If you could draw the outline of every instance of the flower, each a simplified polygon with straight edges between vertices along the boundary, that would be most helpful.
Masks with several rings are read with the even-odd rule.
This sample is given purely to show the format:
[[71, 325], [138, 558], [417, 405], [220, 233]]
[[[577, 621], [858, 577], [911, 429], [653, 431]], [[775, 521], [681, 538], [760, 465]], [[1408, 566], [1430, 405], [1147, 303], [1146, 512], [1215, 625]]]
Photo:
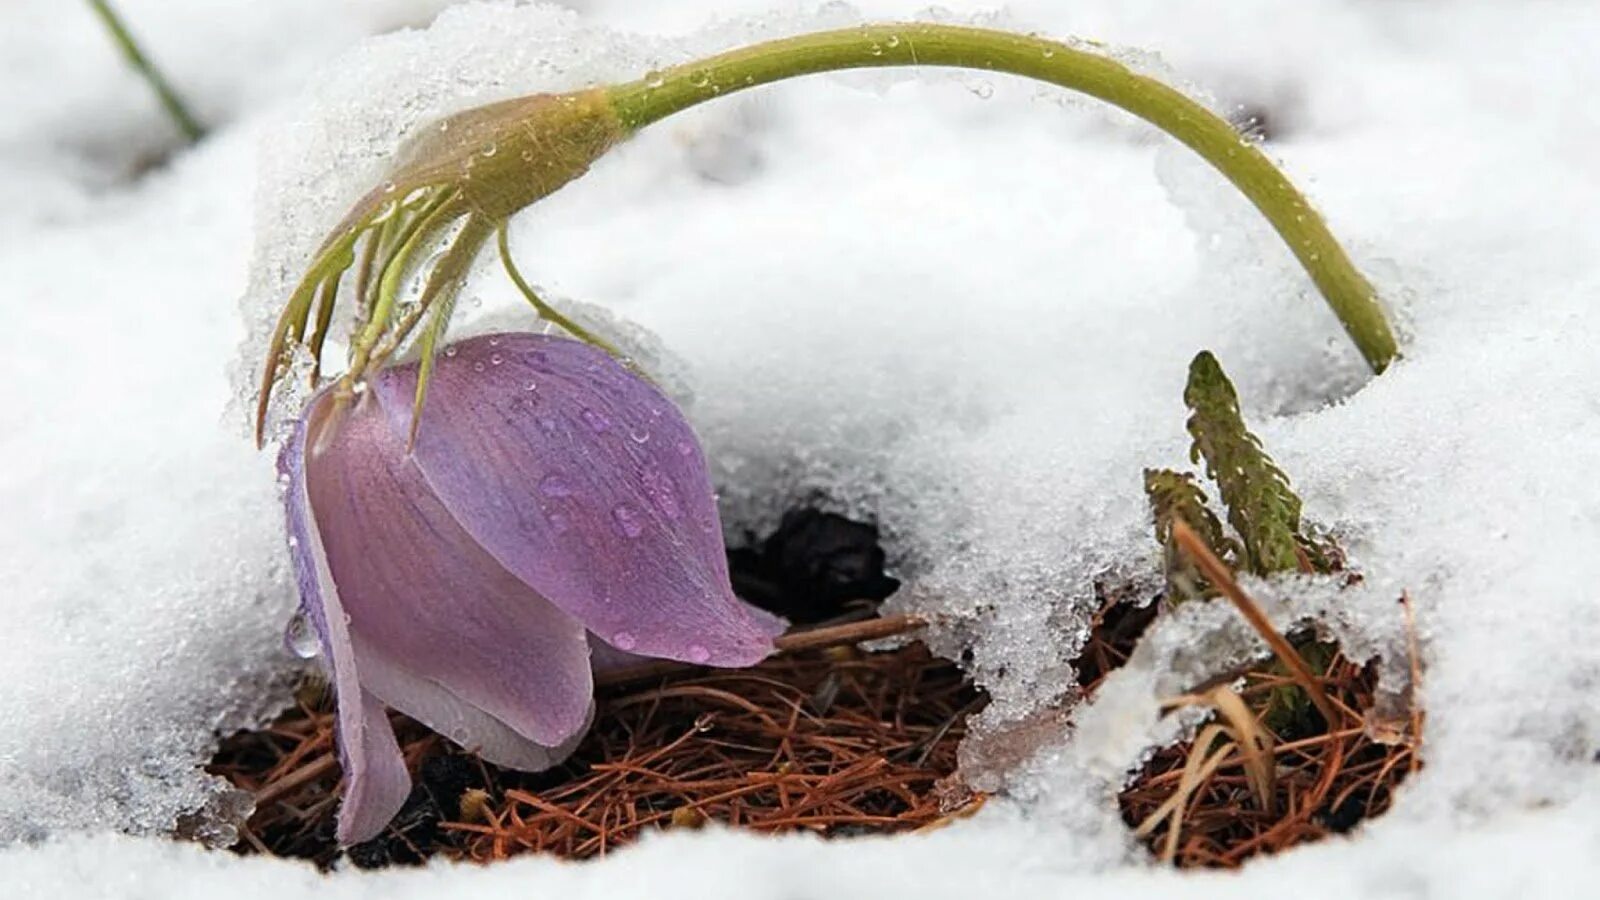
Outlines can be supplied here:
[[353, 400], [326, 390], [311, 401], [282, 455], [291, 551], [302, 598], [300, 620], [309, 624], [336, 695], [338, 744], [347, 788], [337, 822], [340, 842], [358, 842], [377, 835], [404, 803], [411, 785], [384, 707], [404, 712], [498, 765], [534, 771], [557, 764], [577, 745], [593, 712], [590, 638], [629, 653], [723, 667], [749, 666], [767, 656], [783, 622], [740, 602], [731, 592], [719, 519], [702, 451], [681, 412], [657, 389], [605, 353], [579, 341], [526, 334], [499, 334], [465, 340], [439, 355], [415, 447], [407, 450], [417, 365], [379, 370]]

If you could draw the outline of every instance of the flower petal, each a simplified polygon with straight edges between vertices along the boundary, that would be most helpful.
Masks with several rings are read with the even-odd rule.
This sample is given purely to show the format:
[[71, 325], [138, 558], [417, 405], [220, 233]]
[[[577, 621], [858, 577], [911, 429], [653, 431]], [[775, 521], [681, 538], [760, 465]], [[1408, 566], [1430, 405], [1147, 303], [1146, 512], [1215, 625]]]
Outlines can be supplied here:
[[464, 701], [435, 682], [417, 676], [358, 635], [353, 635], [353, 644], [365, 687], [388, 706], [397, 709], [490, 763], [515, 770], [537, 772], [558, 765], [571, 755], [585, 736], [594, 708], [591, 701], [585, 726], [560, 745], [548, 746], [530, 740], [490, 714]]
[[613, 672], [623, 671], [652, 663], [652, 658], [619, 650], [592, 633], [589, 636], [591, 655], [591, 667], [598, 680]]
[[[466, 534], [437, 499], [406, 456], [403, 440], [390, 431], [377, 403], [369, 396], [360, 398], [326, 438], [315, 444], [305, 480], [332, 576], [350, 620], [350, 632], [419, 679], [431, 681], [537, 744], [555, 746], [580, 733], [587, 723], [592, 687], [585, 628], [511, 575]], [[385, 700], [402, 709], [422, 708], [424, 699], [400, 695], [391, 682]]]
[[336, 838], [341, 845], [359, 843], [377, 836], [397, 815], [410, 793], [411, 781], [386, 710], [381, 702], [367, 690], [358, 689], [356, 702], [351, 702], [350, 694], [341, 694], [338, 702], [341, 768], [345, 775], [345, 790], [336, 820]]
[[304, 474], [307, 431], [319, 432], [326, 421], [327, 407], [314, 405], [298, 426], [278, 463], [288, 482], [287, 507], [291, 555], [302, 598], [301, 609], [316, 631], [337, 700], [337, 742], [346, 787], [336, 826], [338, 840], [345, 845], [375, 837], [403, 806], [412, 783], [383, 706], [362, 688], [344, 611], [324, 553], [317, 522], [310, 512]]
[[[510, 571], [619, 650], [710, 665], [747, 666], [767, 656], [783, 623], [742, 603], [732, 594], [715, 500], [702, 452], [688, 422], [661, 392], [598, 349], [576, 341], [532, 334], [499, 334], [462, 341], [438, 358], [413, 457], [424, 477], [467, 532]], [[372, 383], [397, 435], [407, 435], [416, 380], [415, 365], [385, 370]]]

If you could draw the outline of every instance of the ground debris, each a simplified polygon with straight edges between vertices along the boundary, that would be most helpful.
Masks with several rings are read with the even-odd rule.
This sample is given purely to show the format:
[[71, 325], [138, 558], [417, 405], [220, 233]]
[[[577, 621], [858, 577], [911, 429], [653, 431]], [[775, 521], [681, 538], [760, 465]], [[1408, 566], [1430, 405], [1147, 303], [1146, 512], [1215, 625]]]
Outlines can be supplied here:
[[[1373, 666], [1359, 666], [1334, 651], [1326, 668], [1316, 673], [1341, 719], [1331, 728], [1314, 709], [1306, 714], [1312, 725], [1271, 733], [1270, 759], [1273, 788], [1265, 807], [1252, 792], [1246, 757], [1235, 748], [1224, 754], [1215, 768], [1194, 779], [1196, 755], [1208, 752], [1198, 741], [1187, 741], [1157, 750], [1118, 798], [1124, 821], [1143, 837], [1154, 853], [1180, 867], [1234, 868], [1255, 855], [1276, 853], [1346, 831], [1390, 808], [1397, 786], [1420, 765], [1416, 734], [1391, 742], [1364, 725], [1364, 712], [1372, 707], [1376, 678]], [[1258, 670], [1247, 673], [1238, 695], [1264, 728], [1272, 694], [1295, 686], [1291, 676]], [[1181, 816], [1161, 815], [1175, 804], [1181, 808]]]
[[488, 861], [536, 851], [578, 860], [601, 855], [655, 829], [694, 828], [713, 822], [771, 832], [806, 830], [834, 837], [925, 829], [976, 807], [984, 799], [959, 785], [953, 773], [966, 716], [984, 701], [955, 667], [914, 646], [876, 655], [842, 647], [787, 655], [741, 671], [688, 671], [600, 691], [596, 725], [572, 759], [553, 771], [533, 775], [497, 769], [398, 714], [392, 714], [416, 781], [412, 795], [392, 826], [381, 836], [341, 854], [332, 836], [339, 786], [328, 700], [314, 692], [302, 692], [301, 703], [267, 729], [241, 734], [227, 740], [210, 768], [257, 797], [258, 811], [243, 830], [236, 852], [307, 858], [327, 867], [344, 855], [356, 866], [377, 867], [443, 858]]

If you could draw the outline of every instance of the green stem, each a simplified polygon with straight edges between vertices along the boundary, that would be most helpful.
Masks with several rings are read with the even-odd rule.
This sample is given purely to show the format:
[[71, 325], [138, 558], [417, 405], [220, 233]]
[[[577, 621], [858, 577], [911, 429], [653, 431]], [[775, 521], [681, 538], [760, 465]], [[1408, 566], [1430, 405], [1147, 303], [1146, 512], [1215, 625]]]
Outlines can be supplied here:
[[457, 190], [442, 190], [419, 211], [414, 219], [404, 225], [395, 240], [396, 247], [384, 264], [379, 275], [376, 298], [369, 318], [352, 345], [349, 374], [359, 377], [365, 373], [370, 356], [378, 341], [390, 325], [399, 292], [400, 281], [407, 272], [417, 247], [438, 235], [438, 230], [448, 224], [460, 210], [453, 202], [460, 196]]
[[189, 142], [196, 142], [204, 136], [204, 129], [191, 114], [168, 82], [140, 48], [117, 14], [106, 0], [87, 0], [105, 26], [128, 63], [134, 67], [154, 92], [165, 111]]
[[316, 305], [316, 322], [308, 347], [313, 361], [309, 381], [310, 387], [315, 388], [320, 383], [322, 354], [328, 334], [338, 297], [338, 290], [341, 279], [331, 278], [323, 283]]
[[[418, 318], [434, 309], [436, 314], [421, 338], [420, 361], [411, 419], [408, 431], [407, 452], [414, 448], [419, 430], [421, 417], [436, 358], [437, 344], [447, 329], [458, 291], [487, 236], [490, 225], [480, 217], [470, 215], [463, 229], [430, 274], [418, 306]], [[395, 336], [394, 346], [397, 350], [416, 323], [404, 323]]]
[[1262, 212], [1304, 267], [1373, 370], [1381, 373], [1398, 355], [1397, 343], [1371, 283], [1358, 271], [1307, 200], [1254, 144], [1243, 138], [1228, 122], [1169, 86], [1135, 72], [1111, 58], [1043, 38], [984, 29], [923, 23], [898, 23], [826, 31], [762, 43], [647, 75], [642, 79], [606, 89], [617, 114], [626, 128], [635, 131], [689, 107], [754, 86], [798, 76], [845, 69], [921, 65], [978, 69], [1015, 74], [1065, 87], [1101, 99], [1155, 125], [1198, 153], [1225, 176]]
[[[436, 307], [447, 300], [451, 304], [487, 237], [490, 227], [481, 217], [469, 214], [456, 237], [448, 244], [428, 274], [414, 306], [393, 325], [384, 341], [373, 353], [368, 368], [375, 370], [385, 365], [390, 357], [397, 353], [419, 323]], [[432, 344], [425, 341], [421, 348], [424, 356], [430, 355]]]
[[623, 359], [625, 355], [610, 343], [579, 325], [543, 300], [525, 279], [515, 264], [509, 249], [507, 224], [502, 221], [497, 228], [497, 247], [505, 271], [524, 298], [532, 305], [539, 316], [563, 329], [576, 338], [599, 348], [616, 358]]

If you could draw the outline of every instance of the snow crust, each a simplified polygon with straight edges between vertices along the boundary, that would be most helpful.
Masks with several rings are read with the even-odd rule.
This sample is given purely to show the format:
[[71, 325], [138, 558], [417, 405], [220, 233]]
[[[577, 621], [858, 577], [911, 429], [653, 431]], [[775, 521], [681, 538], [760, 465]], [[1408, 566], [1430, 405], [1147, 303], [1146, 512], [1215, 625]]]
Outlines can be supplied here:
[[[321, 878], [307, 869], [97, 831], [160, 835], [191, 809], [239, 804], [198, 771], [215, 735], [268, 713], [293, 669], [278, 639], [292, 605], [270, 458], [249, 449], [238, 409], [262, 329], [311, 248], [416, 124], [475, 102], [614, 79], [754, 38], [855, 21], [851, 7], [771, 13], [767, 2], [589, 2], [582, 13], [490, 2], [448, 8], [428, 30], [360, 36], [430, 19], [439, 2], [226, 4], [124, 0], [119, 6], [218, 131], [208, 142], [137, 178], [145, 159], [172, 146], [164, 122], [85, 17], [33, 0], [0, 11], [0, 268], [8, 294], [0, 352], [7, 423], [0, 430], [0, 604], [8, 646], [0, 665], [0, 845], [0, 881], [23, 897], [72, 887], [85, 896], [280, 896], [290, 888], [325, 896], [522, 895], [532, 886], [582, 895], [668, 885], [699, 896], [862, 895], [915, 881], [919, 893], [1214, 895], [1537, 896], [1600, 874], [1600, 603], [1600, 408], [1599, 113], [1584, 92], [1599, 76], [1600, 13], [1581, 3], [1530, 6], [1241, 1], [1205, 11], [1158, 1], [1019, 2], [982, 22], [1149, 49], [1129, 57], [1217, 100], [1266, 110], [1275, 154], [1383, 290], [1406, 334], [1405, 361], [1374, 380], [1275, 236], [1204, 164], [1127, 116], [999, 77], [957, 73], [824, 76], [722, 101], [647, 132], [516, 222], [512, 247], [536, 284], [646, 326], [683, 365], [733, 536], [769, 525], [790, 501], [815, 497], [880, 522], [907, 587], [896, 604], [941, 617], [938, 648], [970, 662], [996, 699], [982, 723], [997, 738], [1065, 693], [1098, 580], [1147, 582], [1157, 569], [1138, 472], [1185, 461], [1181, 384], [1194, 351], [1212, 349], [1237, 382], [1247, 417], [1304, 496], [1306, 516], [1335, 531], [1367, 581], [1352, 592], [1296, 583], [1253, 586], [1281, 623], [1312, 615], [1353, 649], [1398, 659], [1401, 590], [1414, 598], [1426, 657], [1427, 763], [1387, 816], [1346, 838], [1253, 864], [1237, 879], [1156, 871], [1131, 844], [1111, 802], [1127, 770], [1178, 725], [1156, 719], [1157, 701], [1258, 648], [1226, 608], [1192, 606], [1163, 621], [1060, 739], [992, 778], [1008, 792], [973, 819], [924, 838], [827, 844], [722, 833], [655, 839], [600, 865], [517, 864]], [[520, 304], [496, 266], [482, 264], [466, 289], [465, 311], [498, 322]], [[864, 3], [870, 18], [917, 12], [909, 3]]]

